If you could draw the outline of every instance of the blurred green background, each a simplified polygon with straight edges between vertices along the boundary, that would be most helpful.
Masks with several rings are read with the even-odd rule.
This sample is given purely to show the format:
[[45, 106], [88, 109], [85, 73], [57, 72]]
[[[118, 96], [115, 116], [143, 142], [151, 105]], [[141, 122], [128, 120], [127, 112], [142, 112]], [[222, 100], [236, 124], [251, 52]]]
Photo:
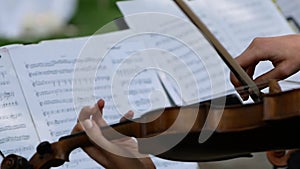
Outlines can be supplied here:
[[[62, 38], [78, 37], [91, 35], [95, 33], [99, 29], [105, 25], [122, 16], [116, 5], [116, 0], [78, 0], [78, 3], [76, 11], [72, 19], [70, 20], [69, 25], [71, 25], [69, 29], [63, 30], [65, 31], [48, 37], [38, 38], [13, 40], [3, 39], [0, 38], [0, 46], [17, 43], [29, 44], [30, 43], [36, 43], [42, 40], [46, 40]], [[118, 28], [112, 24], [109, 24], [109, 28], [105, 31], [114, 31]]]

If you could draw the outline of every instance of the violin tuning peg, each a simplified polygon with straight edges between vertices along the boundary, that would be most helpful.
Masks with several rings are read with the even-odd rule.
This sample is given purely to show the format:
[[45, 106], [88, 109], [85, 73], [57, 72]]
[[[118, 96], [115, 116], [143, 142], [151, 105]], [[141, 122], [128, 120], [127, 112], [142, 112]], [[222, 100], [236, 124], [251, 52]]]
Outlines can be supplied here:
[[42, 142], [38, 145], [36, 151], [37, 149], [37, 153], [39, 153], [41, 155], [52, 153], [52, 148], [50, 143], [46, 141], [44, 142]]
[[4, 158], [4, 159], [1, 164], [1, 169], [33, 169], [29, 162], [25, 158], [14, 154], [11, 154]]

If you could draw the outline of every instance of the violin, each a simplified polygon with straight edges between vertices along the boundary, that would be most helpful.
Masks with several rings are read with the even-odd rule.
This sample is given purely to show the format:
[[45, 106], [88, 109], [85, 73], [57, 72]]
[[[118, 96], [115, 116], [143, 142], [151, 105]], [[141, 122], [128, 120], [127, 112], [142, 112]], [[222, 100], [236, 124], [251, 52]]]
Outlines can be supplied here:
[[[225, 107], [213, 103], [220, 102], [226, 98], [220, 98], [196, 104], [179, 107], [173, 107], [155, 110], [147, 113], [135, 120], [124, 122], [101, 128], [103, 135], [110, 140], [117, 139], [126, 136], [137, 138], [139, 151], [145, 154], [151, 154], [165, 159], [181, 161], [195, 161], [200, 162], [222, 160], [240, 157], [250, 157], [252, 152], [263, 152], [268, 151], [268, 157], [271, 163], [275, 165], [286, 165], [286, 156], [282, 151], [290, 149], [296, 149], [300, 147], [300, 139], [296, 136], [297, 132], [300, 128], [300, 109], [299, 105], [300, 93], [300, 89], [295, 89], [288, 91], [281, 91], [276, 81], [269, 84], [270, 94], [263, 94], [247, 74], [243, 70], [232, 58], [226, 50], [193, 12], [188, 7], [183, 0], [174, 0], [182, 10], [207, 38], [211, 40], [212, 45], [216, 48], [222, 58], [243, 85], [248, 85], [245, 89], [256, 103], [244, 105], [240, 103], [236, 104], [225, 104]], [[65, 162], [69, 161], [69, 154], [75, 149], [79, 147], [91, 146], [93, 143], [89, 138], [86, 133], [82, 132], [60, 138], [59, 141], [53, 143], [45, 142], [41, 143], [37, 148], [37, 152], [33, 155], [29, 161], [22, 157], [15, 155], [10, 155], [4, 158], [1, 165], [1, 169], [47, 169], [61, 165]], [[204, 142], [201, 142], [199, 135], [202, 133], [211, 133], [210, 137]]]
[[[270, 151], [279, 152], [278, 150], [295, 149], [300, 147], [300, 140], [296, 133], [300, 127], [300, 109], [299, 105], [300, 93], [300, 89], [294, 89], [289, 91], [281, 92], [276, 82], [270, 83], [270, 94], [264, 94], [261, 102], [250, 104], [231, 104], [224, 107], [222, 117], [218, 123], [216, 129], [208, 140], [202, 144], [198, 142], [199, 134], [204, 131], [205, 120], [208, 121], [209, 126], [215, 125], [220, 108], [216, 105], [211, 105], [211, 101], [180, 107], [172, 107], [164, 109], [158, 109], [147, 113], [135, 120], [142, 121], [156, 118], [150, 122], [142, 123], [134, 121], [128, 121], [112, 125], [101, 129], [104, 136], [110, 140], [119, 138], [125, 135], [137, 138], [139, 151], [145, 154], [152, 154], [165, 159], [180, 161], [197, 161], [197, 162], [222, 160], [240, 157], [250, 157], [252, 152], [262, 152], [269, 151], [269, 155], [276, 162], [275, 156]], [[43, 142], [37, 146], [37, 152], [33, 155], [29, 161], [22, 157], [15, 155], [8, 155], [2, 162], [1, 169], [46, 169], [59, 166], [69, 161], [69, 154], [75, 149], [81, 147], [94, 145], [85, 132], [80, 132], [67, 136], [61, 137], [58, 141], [51, 144], [48, 142]], [[170, 148], [169, 147], [170, 140], [175, 140], [183, 135], [184, 137], [177, 144]], [[207, 120], [210, 108], [213, 115]], [[190, 123], [193, 126], [189, 129]]]

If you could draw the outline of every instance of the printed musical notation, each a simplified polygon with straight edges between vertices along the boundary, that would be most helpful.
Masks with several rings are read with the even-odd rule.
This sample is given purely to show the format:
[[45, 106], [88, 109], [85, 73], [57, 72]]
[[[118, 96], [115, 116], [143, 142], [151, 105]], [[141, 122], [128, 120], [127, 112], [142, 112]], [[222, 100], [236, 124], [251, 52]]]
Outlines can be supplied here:
[[0, 92], [0, 103], [1, 101], [5, 101], [9, 100], [9, 99], [14, 97], [15, 96], [13, 91], [7, 91], [9, 92], [3, 91], [5, 92]]
[[[69, 135], [70, 134], [69, 131], [70, 133], [69, 129], [64, 130], [60, 130], [58, 131], [54, 129], [55, 130], [50, 130], [50, 135], [54, 138], [59, 137], [63, 135]], [[58, 140], [54, 140], [52, 141], [56, 141]]]
[[[28, 145], [30, 146], [13, 146], [5, 150], [3, 150], [3, 153], [6, 154], [25, 154], [27, 152], [34, 152], [36, 148], [36, 147], [32, 145]], [[27, 154], [29, 155], [24, 155], [24, 157], [30, 157], [31, 154]], [[16, 145], [18, 145], [17, 143]]]
[[18, 102], [15, 97], [15, 93], [12, 91], [3, 91], [5, 92], [0, 92], [0, 108], [2, 108], [13, 107], [18, 106], [19, 103]]
[[73, 118], [66, 118], [60, 119], [48, 120], [46, 121], [47, 127], [48, 125], [50, 129], [51, 127], [52, 126], [57, 126], [55, 127], [62, 126], [67, 123], [71, 123], [69, 122], [74, 123], [77, 119], [77, 117]]
[[0, 75], [0, 79], [5, 79], [5, 78], [7, 74], [8, 73], [4, 70], [5, 71], [1, 71], [2, 68], [3, 70], [3, 67], [0, 67]]
[[[23, 129], [26, 128], [26, 124], [17, 124], [15, 125], [9, 125], [1, 127], [0, 128], [0, 132], [7, 131], [11, 130], [9, 131], [11, 131], [19, 129]], [[7, 120], [8, 119], [9, 120], [14, 119], [16, 118], [2, 118], [3, 121], [3, 119]], [[20, 117], [20, 114], [17, 115]], [[9, 117], [11, 117], [10, 115]]]
[[13, 153], [15, 153], [29, 157], [33, 152], [35, 147], [38, 142], [38, 138], [35, 132], [35, 128], [33, 127], [33, 123], [26, 105], [24, 96], [23, 96], [20, 85], [17, 78], [15, 71], [13, 68], [8, 52], [0, 49], [1, 60], [0, 63], [0, 84], [1, 88], [0, 95], [0, 150], [6, 155]]
[[19, 136], [8, 136], [4, 138], [1, 138], [0, 140], [0, 144], [2, 144], [8, 142], [18, 142], [26, 140], [29, 140], [30, 136], [31, 135], [21, 135]]
[[[198, 15], [224, 46], [234, 57], [239, 55], [251, 42], [255, 37], [275, 36], [294, 33], [294, 32], [291, 28], [287, 23], [285, 19], [279, 12], [277, 8], [271, 0], [264, 1], [256, 0], [249, 1], [229, 0], [219, 1], [215, 0], [189, 1], [185, 0], [191, 9]], [[221, 13], [223, 15], [218, 15]]]
[[29, 77], [42, 76], [56, 75], [58, 74], [62, 75], [60, 74], [68, 74], [73, 72], [75, 70], [71, 69], [61, 69], [57, 70], [49, 70], [39, 71], [31, 72], [27, 75], [29, 75]]
[[19, 105], [18, 101], [10, 101], [8, 102], [4, 102], [0, 104], [0, 108], [4, 108], [15, 107]]
[[75, 112], [75, 111], [74, 107], [70, 107], [68, 108], [64, 108], [53, 110], [47, 110], [43, 111], [43, 117], [44, 115], [46, 119], [47, 118], [53, 115], [68, 113]]
[[99, 169], [99, 163], [98, 165], [95, 161], [91, 161], [90, 157], [89, 157], [82, 151], [83, 150], [79, 151], [79, 153], [74, 153], [74, 155], [78, 155], [77, 154], [81, 155], [81, 158], [79, 158], [73, 157], [73, 159], [71, 155], [72, 161], [71, 163], [66, 163], [64, 164], [64, 168], [70, 169], [74, 168], [78, 168], [76, 167], [83, 165], [81, 166], [86, 166], [83, 168], [88, 169]]
[[76, 63], [76, 59], [59, 59], [57, 60], [51, 60], [47, 62], [41, 62], [29, 64], [25, 64], [25, 67], [28, 69], [43, 68], [56, 67], [54, 66], [61, 65], [74, 65]]
[[11, 83], [7, 80], [5, 81], [0, 81], [0, 86], [10, 85], [9, 84]]
[[[0, 86], [3, 86], [11, 84], [10, 83], [8, 79], [6, 78], [7, 76], [7, 70], [5, 70], [6, 67], [0, 65]], [[2, 60], [4, 60], [3, 58]]]
[[[37, 132], [41, 140], [49, 140], [54, 141], [64, 135], [69, 134], [77, 121], [79, 110], [75, 109], [74, 102], [75, 98], [82, 106], [95, 104], [96, 100], [101, 98], [105, 100], [106, 104], [104, 110], [104, 118], [110, 123], [118, 122], [123, 113], [127, 112], [131, 106], [125, 108], [119, 105], [120, 100], [125, 100], [123, 104], [134, 104], [131, 107], [146, 111], [145, 107], [149, 107], [151, 101], [155, 101], [154, 105], [164, 107], [165, 103], [159, 100], [160, 96], [150, 101], [149, 95], [154, 91], [163, 89], [155, 73], [146, 71], [141, 73], [137, 72], [141, 67], [136, 66], [141, 63], [148, 62], [141, 57], [136, 57], [133, 59], [126, 59], [137, 51], [136, 47], [144, 49], [143, 43], [137, 42], [124, 42], [114, 47], [110, 46], [119, 38], [130, 33], [128, 32], [117, 32], [110, 35], [104, 35], [108, 38], [99, 38], [99, 42], [92, 47], [87, 47], [89, 56], [76, 58], [87, 39], [78, 40], [71, 43], [67, 40], [59, 45], [52, 43], [45, 43], [37, 45], [32, 45], [25, 48], [15, 48], [10, 51], [12, 60], [14, 64], [29, 107], [31, 114], [36, 126]], [[98, 164], [93, 165], [91, 158], [84, 158], [84, 152], [74, 154], [73, 161], [60, 168], [71, 168], [74, 166], [80, 168], [87, 166], [99, 168]], [[94, 92], [90, 95], [84, 95], [74, 96], [74, 92], [85, 93], [92, 90]], [[88, 74], [88, 76], [74, 76], [75, 70], [81, 74]], [[138, 73], [138, 75], [132, 79], [128, 79], [127, 75]], [[115, 90], [113, 84], [117, 84], [123, 90]], [[107, 53], [100, 63], [99, 56], [107, 52]], [[55, 51], [55, 53], [45, 53], [46, 48], [49, 51]], [[121, 77], [117, 82], [115, 76]], [[28, 57], [24, 58], [24, 52]], [[111, 44], [107, 40], [112, 40]], [[84, 49], [81, 53], [85, 53]], [[79, 160], [80, 164], [76, 164]]]
[[[159, 75], [166, 89], [169, 93], [174, 102], [178, 105], [187, 104], [196, 101], [200, 101], [212, 95], [213, 92], [221, 92], [226, 89], [216, 87], [212, 89], [212, 84], [213, 82], [215, 87], [220, 81], [213, 80], [212, 82], [202, 79], [208, 79], [214, 75], [213, 79], [223, 79], [222, 84], [227, 83], [228, 79], [224, 79], [224, 75], [229, 70], [226, 70], [225, 65], [218, 55], [215, 50], [207, 41], [199, 31], [188, 21], [186, 16], [179, 9], [174, 3], [170, 1], [166, 2], [156, 1], [152, 3], [141, 3], [136, 1], [132, 2], [119, 2], [118, 4], [121, 10], [126, 17], [126, 21], [128, 21], [129, 26], [140, 32], [152, 32], [148, 37], [144, 36], [143, 40], [147, 42], [147, 48], [151, 49], [155, 49], [158, 51], [151, 54], [153, 56], [157, 55], [161, 57], [152, 60], [160, 60], [157, 64], [162, 70]], [[147, 16], [147, 14], [141, 15], [134, 15], [130, 18], [131, 14], [149, 12], [156, 12], [158, 13]], [[145, 26], [144, 16], [151, 18], [151, 25]], [[137, 10], [136, 6], [140, 6]], [[155, 7], [160, 5], [160, 8]], [[181, 29], [174, 29], [179, 27]]]

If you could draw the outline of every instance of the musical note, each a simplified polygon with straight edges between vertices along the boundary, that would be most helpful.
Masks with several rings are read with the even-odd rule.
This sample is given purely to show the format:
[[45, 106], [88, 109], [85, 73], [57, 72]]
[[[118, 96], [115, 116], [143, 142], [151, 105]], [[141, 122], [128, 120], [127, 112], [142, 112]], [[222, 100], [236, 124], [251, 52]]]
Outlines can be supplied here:
[[[62, 130], [58, 131], [54, 130], [50, 130], [50, 133], [52, 137], [59, 137], [63, 135], [69, 135], [70, 134], [70, 130]], [[55, 141], [57, 140], [52, 140]]]
[[3, 138], [0, 139], [0, 144], [2, 144], [8, 142], [13, 142], [20, 141], [29, 140], [30, 136], [28, 135], [23, 135], [19, 136], [10, 136]]
[[0, 132], [11, 130], [22, 129], [22, 128], [26, 128], [26, 125], [24, 124], [16, 124], [18, 125], [6, 126], [0, 127]]
[[76, 59], [69, 59], [71, 60], [65, 59], [59, 59], [57, 60], [51, 60], [48, 62], [42, 62], [30, 64], [27, 64], [24, 66], [28, 69], [32, 69], [39, 68], [43, 67], [44, 68], [54, 67], [58, 65], [65, 65], [74, 64], [76, 63]]
[[[0, 77], [1, 79], [5, 79], [5, 78], [7, 74], [7, 72], [5, 71], [0, 71]], [[0, 68], [0, 70], [1, 70], [1, 69]]]
[[1, 59], [0, 64], [0, 84], [1, 88], [0, 95], [0, 148], [2, 152], [6, 155], [13, 153], [22, 155], [28, 157], [35, 151], [35, 147], [38, 142], [38, 138], [35, 132], [35, 128], [33, 127], [33, 123], [26, 105], [25, 99], [22, 93], [21, 88], [9, 57], [9, 55], [6, 50], [0, 50]]
[[4, 154], [28, 154], [23, 157], [29, 158], [31, 154], [25, 152], [34, 152], [36, 147], [32, 145], [24, 145], [20, 144], [23, 146], [13, 146], [3, 151]]
[[72, 122], [72, 123], [77, 120], [76, 116], [75, 118], [65, 118], [61, 119], [47, 120], [46, 122], [49, 127], [53, 126], [52, 125], [56, 126], [65, 124], [66, 123]]
[[13, 120], [14, 120], [18, 118], [22, 117], [22, 113], [20, 112], [13, 112], [9, 114], [4, 114], [0, 115], [0, 121], [3, 120], [10, 120], [8, 121]]
[[64, 104], [71, 103], [73, 102], [72, 98], [68, 98], [64, 99], [58, 99], [48, 100], [44, 100], [40, 102], [40, 106], [51, 106], [59, 104]]
[[71, 113], [75, 111], [74, 107], [68, 107], [70, 108], [66, 108], [56, 109], [54, 110], [48, 109], [44, 111], [43, 112], [43, 116], [44, 114], [45, 118], [48, 118], [54, 115], [57, 115], [63, 113]]
[[73, 72], [75, 70], [71, 69], [59, 69], [57, 70], [52, 70], [38, 71], [30, 72], [28, 73], [29, 77], [42, 76], [56, 75], [59, 74], [68, 74]]
[[14, 97], [14, 92], [12, 91], [8, 91], [10, 92], [4, 92], [0, 93], [0, 103], [1, 101], [5, 101], [9, 100], [9, 99]]

